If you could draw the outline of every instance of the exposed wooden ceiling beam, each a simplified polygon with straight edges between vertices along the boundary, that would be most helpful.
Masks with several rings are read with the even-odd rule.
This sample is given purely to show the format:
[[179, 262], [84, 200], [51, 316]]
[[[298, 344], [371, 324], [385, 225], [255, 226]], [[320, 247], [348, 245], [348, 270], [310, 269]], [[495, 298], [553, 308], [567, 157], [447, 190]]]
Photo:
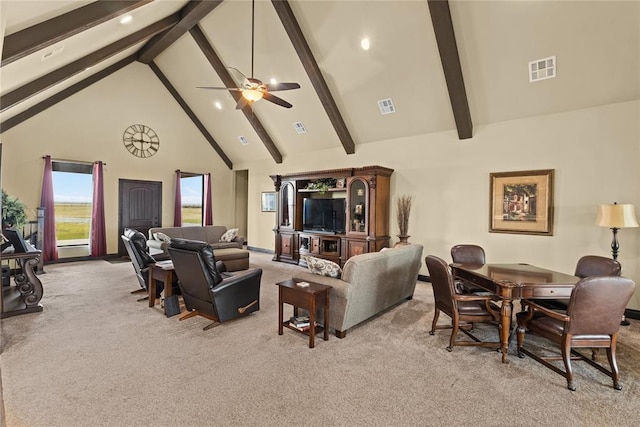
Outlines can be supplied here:
[[155, 36], [145, 44], [139, 52], [138, 61], [147, 64], [153, 61], [153, 59], [181, 37], [218, 6], [222, 3], [222, 0], [191, 0], [180, 12], [181, 19], [176, 25], [162, 33]]
[[428, 0], [429, 9], [439, 51], [443, 69], [458, 133], [460, 139], [465, 139], [472, 138], [473, 134], [473, 128], [470, 111], [465, 88], [462, 70], [457, 47], [454, 30], [452, 22], [448, 0]]
[[151, 2], [153, 0], [122, 1], [100, 0], [56, 17], [9, 35], [5, 37], [2, 52], [2, 58], [1, 67], [28, 55], [58, 42], [137, 8]]
[[[223, 82], [226, 87], [236, 87], [236, 84], [223, 63], [214, 50], [199, 26], [195, 25], [190, 31], [190, 33], [203, 53]], [[282, 163], [282, 155], [261, 123], [249, 106], [245, 106], [242, 111], [269, 152], [277, 164]], [[229, 92], [237, 102], [241, 96], [238, 92], [231, 91]]]
[[126, 58], [106, 68], [63, 90], [35, 105], [20, 113], [0, 123], [0, 134], [27, 120], [61, 101], [62, 101], [98, 81], [119, 70], [129, 64], [135, 61], [135, 55], [131, 55]]
[[299, 57], [302, 64], [305, 69], [328, 116], [347, 154], [353, 154], [355, 151], [355, 145], [342, 116], [338, 109], [333, 97], [297, 21], [287, 0], [272, 0], [273, 5]]
[[37, 79], [30, 82], [0, 97], [0, 111], [4, 111], [9, 108], [48, 88], [81, 72], [87, 68], [93, 66], [162, 31], [175, 24], [179, 21], [179, 14], [176, 13], [103, 48]]
[[167, 78], [152, 60], [148, 65], [149, 65], [158, 78], [182, 108], [187, 115], [224, 162], [231, 171], [233, 166], [231, 161], [195, 114]]

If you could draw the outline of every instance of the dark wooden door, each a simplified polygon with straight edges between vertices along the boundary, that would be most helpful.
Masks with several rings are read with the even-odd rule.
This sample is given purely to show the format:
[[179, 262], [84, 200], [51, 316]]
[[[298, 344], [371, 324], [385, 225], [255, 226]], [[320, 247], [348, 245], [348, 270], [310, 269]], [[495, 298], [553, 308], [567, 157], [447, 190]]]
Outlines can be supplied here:
[[118, 256], [124, 256], [127, 254], [121, 238], [125, 228], [132, 228], [137, 230], [148, 236], [148, 228], [161, 226], [162, 210], [162, 182], [119, 179], [119, 207]]

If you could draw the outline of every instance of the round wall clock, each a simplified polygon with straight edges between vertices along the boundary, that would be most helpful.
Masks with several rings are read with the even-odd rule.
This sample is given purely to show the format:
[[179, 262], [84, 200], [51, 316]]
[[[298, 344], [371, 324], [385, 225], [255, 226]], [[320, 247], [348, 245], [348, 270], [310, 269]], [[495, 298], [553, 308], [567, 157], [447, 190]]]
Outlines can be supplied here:
[[123, 134], [123, 142], [126, 149], [135, 156], [142, 158], [147, 158], [152, 156], [159, 150], [159, 138], [153, 129], [147, 126], [139, 124], [135, 124], [128, 127]]

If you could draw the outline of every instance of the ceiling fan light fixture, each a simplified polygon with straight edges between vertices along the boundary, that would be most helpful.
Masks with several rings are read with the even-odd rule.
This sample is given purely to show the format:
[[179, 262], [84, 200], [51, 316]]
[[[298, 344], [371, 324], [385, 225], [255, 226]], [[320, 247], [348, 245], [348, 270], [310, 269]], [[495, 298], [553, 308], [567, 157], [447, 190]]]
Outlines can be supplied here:
[[259, 90], [255, 89], [244, 89], [246, 90], [242, 90], [242, 96], [247, 100], [251, 102], [254, 102], [259, 100], [263, 98], [263, 92]]

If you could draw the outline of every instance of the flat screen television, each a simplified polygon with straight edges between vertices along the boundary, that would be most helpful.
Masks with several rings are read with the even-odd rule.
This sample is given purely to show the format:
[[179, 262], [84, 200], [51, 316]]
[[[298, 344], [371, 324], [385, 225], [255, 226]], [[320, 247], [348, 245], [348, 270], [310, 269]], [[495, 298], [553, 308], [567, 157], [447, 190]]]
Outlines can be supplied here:
[[346, 198], [334, 198], [330, 199], [312, 198], [305, 198], [303, 206], [303, 230], [308, 231], [338, 233], [344, 233], [345, 230]]

